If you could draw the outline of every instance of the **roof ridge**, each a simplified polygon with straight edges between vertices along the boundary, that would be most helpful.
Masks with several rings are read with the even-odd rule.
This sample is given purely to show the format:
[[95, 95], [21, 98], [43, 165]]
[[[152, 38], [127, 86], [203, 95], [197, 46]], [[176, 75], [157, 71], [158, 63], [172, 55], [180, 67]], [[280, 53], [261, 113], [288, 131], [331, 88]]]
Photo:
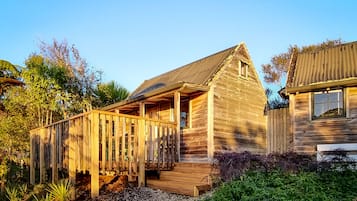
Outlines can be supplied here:
[[223, 52], [227, 51], [231, 49], [235, 49], [236, 47], [240, 45], [241, 44], [233, 46], [232, 46], [223, 50], [222, 50], [218, 52], [213, 53], [213, 54], [206, 56], [194, 61], [181, 66], [171, 70], [158, 75], [154, 77], [149, 78], [151, 79], [146, 79], [145, 81], [154, 79], [158, 77], [160, 77], [166, 74], [169, 74], [178, 70], [182, 69], [191, 65], [195, 63], [197, 63], [204, 60], [208, 58], [219, 54]]

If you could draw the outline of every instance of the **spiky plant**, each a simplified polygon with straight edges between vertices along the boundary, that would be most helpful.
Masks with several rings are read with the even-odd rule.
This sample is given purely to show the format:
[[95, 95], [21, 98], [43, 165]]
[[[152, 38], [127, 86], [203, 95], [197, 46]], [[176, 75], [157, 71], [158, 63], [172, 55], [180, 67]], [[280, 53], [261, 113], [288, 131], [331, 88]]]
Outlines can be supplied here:
[[20, 193], [17, 188], [13, 187], [7, 187], [5, 188], [6, 192], [6, 198], [10, 201], [21, 201], [20, 194]]
[[49, 192], [51, 199], [51, 200], [58, 201], [66, 201], [70, 200], [72, 192], [71, 188], [72, 186], [71, 182], [70, 181], [66, 179], [67, 180], [62, 180], [58, 183], [57, 184], [53, 183], [49, 184], [47, 190]]

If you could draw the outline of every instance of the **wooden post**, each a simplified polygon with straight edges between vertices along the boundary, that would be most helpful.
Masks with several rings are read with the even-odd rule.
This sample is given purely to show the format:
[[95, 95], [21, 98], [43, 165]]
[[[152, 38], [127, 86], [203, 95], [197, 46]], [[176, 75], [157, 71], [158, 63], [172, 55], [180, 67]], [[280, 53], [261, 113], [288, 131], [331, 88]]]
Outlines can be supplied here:
[[177, 157], [178, 163], [181, 160], [180, 155], [180, 145], [181, 141], [180, 137], [181, 133], [181, 129], [180, 124], [181, 116], [180, 111], [181, 113], [180, 104], [180, 92], [176, 91], [174, 95], [174, 107], [175, 121], [177, 125], [176, 126], [177, 137], [176, 138], [177, 143], [176, 146], [177, 153]]
[[[72, 183], [73, 187], [76, 183], [76, 153], [77, 142], [76, 137], [76, 130], [75, 119], [71, 119], [73, 120], [69, 120], [69, 162], [68, 160], [69, 166], [69, 181]], [[72, 190], [71, 200], [74, 200], [76, 197], [75, 193], [75, 189]]]
[[35, 152], [35, 148], [36, 144], [34, 142], [34, 135], [37, 134], [33, 132], [35, 131], [30, 131], [30, 184], [34, 185], [35, 183], [35, 166], [34, 162], [35, 158], [35, 154], [38, 154], [36, 153]]
[[289, 136], [292, 136], [292, 139], [289, 141], [293, 142], [291, 144], [292, 147], [290, 147], [291, 151], [295, 151], [295, 133], [295, 101], [295, 96], [294, 94], [290, 94], [289, 97], [289, 107], [290, 123], [290, 132]]
[[106, 115], [104, 114], [100, 114], [101, 120], [101, 125], [102, 127], [101, 132], [102, 130], [101, 134], [102, 138], [102, 153], [101, 168], [104, 173], [106, 170], [106, 150], [107, 152], [106, 141], [107, 134], [106, 125]]
[[[207, 150], [208, 158], [209, 160], [213, 160], [214, 154], [214, 86], [211, 86], [210, 90], [208, 91], [207, 104], [208, 109], [207, 120]], [[191, 114], [190, 116], [192, 116]]]
[[138, 186], [140, 187], [145, 185], [145, 119], [144, 121], [145, 113], [145, 105], [142, 101], [140, 104], [140, 114], [141, 118], [139, 120], [138, 125], [139, 123], [138, 136], [138, 144], [139, 152], [138, 150], [139, 167]]
[[107, 130], [108, 132], [108, 170], [111, 171], [112, 171], [112, 164], [113, 158], [112, 153], [113, 149], [112, 145], [113, 139], [113, 117], [111, 115], [108, 117], [108, 121], [109, 121]]
[[89, 170], [89, 162], [90, 154], [88, 153], [89, 151], [89, 137], [88, 130], [89, 132], [88, 123], [88, 115], [84, 115], [83, 118], [83, 135], [82, 133], [83, 139], [83, 171]]
[[120, 140], [119, 132], [120, 134], [119, 128], [120, 130], [119, 123], [120, 123], [119, 120], [119, 116], [115, 116], [114, 119], [114, 125], [115, 131], [114, 135], [115, 143], [115, 152], [114, 156], [116, 164], [116, 171], [120, 171], [119, 164], [120, 166], [119, 160], [120, 162], [120, 152], [119, 148]]
[[91, 161], [90, 165], [91, 183], [91, 198], [95, 198], [95, 197], [99, 196], [99, 113], [95, 112], [92, 112], [91, 117], [91, 141], [90, 139], [91, 145], [90, 144], [91, 150]]
[[55, 183], [57, 182], [58, 178], [57, 160], [57, 139], [58, 129], [58, 125], [56, 124], [57, 125], [52, 125], [51, 132], [51, 153], [52, 173], [52, 182]]
[[63, 122], [59, 124], [58, 142], [58, 149], [59, 157], [58, 155], [59, 159], [58, 168], [63, 168], [63, 150], [64, 144], [62, 140], [63, 130], [64, 125], [63, 125], [64, 123]]
[[45, 172], [46, 174], [45, 165], [45, 160], [44, 155], [45, 157], [44, 151], [45, 153], [44, 140], [46, 132], [46, 130], [45, 128], [41, 128], [40, 131], [40, 162], [39, 166], [40, 170], [40, 183], [44, 183], [45, 181]]

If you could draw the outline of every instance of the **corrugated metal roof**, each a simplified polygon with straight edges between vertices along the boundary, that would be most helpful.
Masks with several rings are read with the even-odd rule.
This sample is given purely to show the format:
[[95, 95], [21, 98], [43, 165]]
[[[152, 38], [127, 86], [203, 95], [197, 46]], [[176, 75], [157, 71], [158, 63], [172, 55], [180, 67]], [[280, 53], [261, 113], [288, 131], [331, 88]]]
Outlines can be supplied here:
[[173, 70], [150, 79], [145, 81], [130, 95], [129, 99], [132, 99], [157, 89], [175, 84], [181, 82], [203, 85], [219, 70], [220, 66], [225, 59], [231, 54], [232, 54], [237, 46], [235, 46], [219, 52], [196, 61]]
[[314, 52], [308, 53], [303, 53], [297, 54], [296, 62], [291, 64], [290, 67], [288, 77], [287, 90], [296, 89], [303, 87], [317, 85], [323, 83], [330, 83], [348, 79], [352, 79], [357, 78], [357, 42], [353, 42], [344, 44]]

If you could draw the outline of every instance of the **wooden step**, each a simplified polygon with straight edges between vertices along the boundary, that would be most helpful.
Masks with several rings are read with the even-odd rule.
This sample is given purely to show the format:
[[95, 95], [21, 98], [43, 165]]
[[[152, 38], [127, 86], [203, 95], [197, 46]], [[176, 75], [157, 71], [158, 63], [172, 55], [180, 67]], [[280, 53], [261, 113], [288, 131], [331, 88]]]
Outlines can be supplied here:
[[162, 171], [160, 175], [160, 179], [167, 180], [180, 181], [193, 182], [197, 182], [204, 183], [208, 184], [209, 180], [209, 174], [199, 173], [186, 173], [171, 171]]
[[196, 186], [201, 186], [204, 184], [196, 183], [192, 183], [182, 182], [169, 180], [165, 180], [159, 179], [161, 180], [148, 180], [147, 184], [148, 186], [149, 187], [155, 189], [159, 189], [163, 191], [180, 194], [185, 195], [194, 196], [194, 191]]
[[205, 192], [206, 190], [210, 188], [210, 179], [211, 165], [207, 163], [190, 163], [187, 162], [183, 163], [176, 163], [172, 171], [160, 171], [160, 180], [148, 178], [147, 183], [148, 187], [156, 189], [160, 189], [164, 191], [180, 194], [192, 196], [197, 196], [201, 193]]

